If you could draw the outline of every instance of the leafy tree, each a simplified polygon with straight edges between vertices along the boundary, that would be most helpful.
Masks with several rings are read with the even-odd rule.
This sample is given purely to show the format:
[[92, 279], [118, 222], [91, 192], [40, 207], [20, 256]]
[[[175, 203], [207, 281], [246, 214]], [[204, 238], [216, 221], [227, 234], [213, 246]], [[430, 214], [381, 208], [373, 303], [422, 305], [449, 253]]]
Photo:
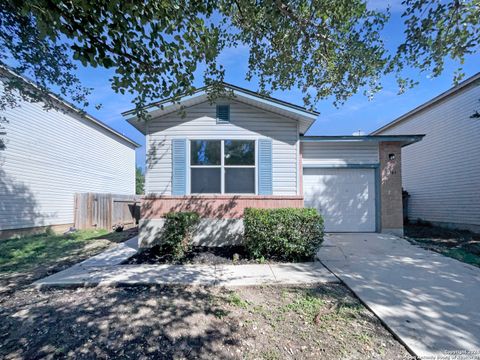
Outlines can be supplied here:
[[[193, 92], [194, 73], [202, 66], [205, 84], [211, 85], [210, 96], [219, 96], [224, 69], [217, 59], [220, 52], [227, 47], [243, 44], [249, 48], [247, 79], [257, 78], [261, 92], [298, 88], [303, 92], [305, 105], [313, 107], [319, 100], [332, 96], [337, 105], [362, 89], [370, 96], [381, 89], [380, 76], [396, 72], [401, 92], [416, 82], [401, 75], [405, 66], [412, 66], [438, 77], [444, 69], [444, 60], [449, 57], [462, 63], [466, 55], [478, 52], [480, 33], [480, 0], [404, 0], [405, 39], [393, 54], [384, 45], [381, 33], [390, 16], [389, 11], [369, 10], [364, 0], [257, 0], [203, 0], [195, 1], [179, 0], [119, 1], [103, 0], [89, 1], [53, 0], [12, 0], [0, 2], [0, 62], [13, 64], [14, 71], [30, 77], [43, 88], [51, 87], [81, 106], [87, 106], [90, 90], [83, 87], [74, 73], [78, 63], [88, 66], [110, 68], [115, 71], [109, 82], [116, 92], [133, 94], [137, 115], [146, 119], [145, 105], [160, 98], [171, 97], [175, 100], [182, 94]], [[30, 101], [43, 100], [42, 93], [30, 93], [18, 82], [7, 81], [0, 99], [0, 107], [16, 105], [11, 95], [18, 88], [20, 96]], [[459, 81], [462, 75], [460, 68], [454, 79]]]
[[136, 167], [136, 174], [135, 172], [136, 180], [136, 194], [139, 195], [144, 194], [144, 185], [145, 177], [141, 167]]

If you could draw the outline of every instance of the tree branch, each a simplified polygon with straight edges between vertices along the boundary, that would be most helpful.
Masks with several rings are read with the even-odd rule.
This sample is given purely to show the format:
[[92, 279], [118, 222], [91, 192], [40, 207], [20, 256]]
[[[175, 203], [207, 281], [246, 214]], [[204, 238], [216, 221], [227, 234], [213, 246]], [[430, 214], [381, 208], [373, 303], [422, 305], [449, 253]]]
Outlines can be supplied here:
[[[316, 28], [321, 27], [317, 24], [316, 24], [311, 20], [305, 19], [300, 17], [293, 13], [289, 6], [280, 0], [275, 0], [275, 3], [280, 12], [285, 15], [298, 24], [301, 30], [308, 39], [310, 39], [311, 35], [308, 31], [307, 27], [312, 26]], [[319, 37], [325, 40], [332, 41], [329, 37], [322, 33], [319, 32], [314, 34], [314, 37]], [[325, 27], [323, 26], [323, 30], [325, 31]]]
[[122, 51], [118, 51], [109, 44], [99, 39], [99, 38], [88, 32], [87, 28], [80, 26], [72, 16], [68, 13], [66, 13], [52, 1], [48, 1], [50, 5], [56, 9], [60, 13], [62, 17], [68, 21], [67, 25], [69, 25], [75, 30], [79, 33], [88, 38], [91, 44], [100, 47], [102, 47], [112, 54], [124, 57], [139, 65], [143, 68], [147, 70], [154, 70], [154, 68], [146, 63], [140, 58], [132, 54]]

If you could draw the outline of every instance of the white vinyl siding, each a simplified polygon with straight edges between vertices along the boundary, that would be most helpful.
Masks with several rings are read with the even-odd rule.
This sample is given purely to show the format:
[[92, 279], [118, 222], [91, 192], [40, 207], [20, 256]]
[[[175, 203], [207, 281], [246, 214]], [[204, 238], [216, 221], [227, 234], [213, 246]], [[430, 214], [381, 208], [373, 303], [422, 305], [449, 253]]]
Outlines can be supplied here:
[[379, 161], [378, 142], [302, 142], [302, 159], [303, 165], [332, 165], [355, 164], [377, 164]]
[[414, 220], [418, 218], [436, 222], [480, 225], [480, 119], [469, 118], [475, 110], [480, 110], [480, 86], [468, 86], [436, 104], [385, 130], [381, 134], [387, 135], [404, 134], [427, 134], [421, 142], [408, 146], [402, 150], [402, 173], [403, 187], [410, 193], [409, 206], [409, 217]]
[[0, 152], [0, 230], [73, 223], [74, 203], [74, 192], [95, 192], [125, 194], [135, 194], [135, 147], [110, 132], [72, 112], [66, 113], [56, 110], [45, 111], [40, 103], [22, 103], [21, 107], [9, 110], [0, 114], [8, 118], [6, 150]]
[[187, 108], [183, 118], [179, 113], [173, 113], [162, 117], [150, 120], [148, 124], [147, 141], [147, 165], [146, 194], [171, 195], [171, 139], [179, 138], [192, 139], [254, 140], [261, 138], [271, 138], [273, 149], [273, 195], [297, 195], [297, 148], [298, 142], [297, 121], [284, 117], [235, 101], [230, 101], [230, 123], [217, 123], [216, 116], [216, 105], [206, 102]]

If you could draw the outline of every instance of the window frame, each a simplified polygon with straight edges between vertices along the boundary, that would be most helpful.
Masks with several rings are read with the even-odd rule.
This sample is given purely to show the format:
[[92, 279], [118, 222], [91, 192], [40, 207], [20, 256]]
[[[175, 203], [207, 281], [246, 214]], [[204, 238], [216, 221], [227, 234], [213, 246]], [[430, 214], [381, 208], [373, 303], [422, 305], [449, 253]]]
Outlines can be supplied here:
[[[206, 138], [196, 138], [188, 139], [187, 144], [187, 154], [188, 152], [187, 161], [188, 173], [187, 180], [187, 194], [190, 195], [200, 196], [223, 195], [231, 196], [252, 195], [258, 195], [258, 138], [229, 138], [225, 139], [211, 138], [204, 137]], [[221, 180], [221, 193], [192, 193], [191, 190], [192, 189], [191, 182], [192, 168], [220, 168]], [[254, 168], [254, 193], [225, 193], [225, 168]], [[221, 160], [220, 165], [191, 165], [191, 145], [192, 141], [221, 141], [220, 151], [221, 150], [220, 158]], [[254, 165], [225, 165], [225, 140], [238, 141], [254, 141]]]

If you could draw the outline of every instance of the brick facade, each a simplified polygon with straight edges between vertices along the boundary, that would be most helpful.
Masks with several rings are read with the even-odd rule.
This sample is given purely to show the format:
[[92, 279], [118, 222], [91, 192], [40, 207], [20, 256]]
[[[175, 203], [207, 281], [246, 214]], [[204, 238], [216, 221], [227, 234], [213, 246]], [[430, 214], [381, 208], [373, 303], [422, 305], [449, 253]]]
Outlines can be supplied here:
[[171, 211], [196, 211], [202, 218], [219, 219], [239, 219], [243, 217], [244, 209], [249, 207], [260, 208], [284, 208], [289, 207], [300, 208], [304, 207], [303, 196], [273, 196], [239, 195], [234, 196], [222, 195], [212, 195], [210, 196], [146, 196], [142, 201], [142, 210], [141, 208], [142, 219], [157, 219], [161, 218], [167, 213]]
[[401, 143], [397, 142], [382, 142], [379, 147], [380, 165], [380, 170], [381, 218], [381, 231], [392, 233], [399, 235], [403, 235], [403, 221], [402, 198], [401, 160]]

